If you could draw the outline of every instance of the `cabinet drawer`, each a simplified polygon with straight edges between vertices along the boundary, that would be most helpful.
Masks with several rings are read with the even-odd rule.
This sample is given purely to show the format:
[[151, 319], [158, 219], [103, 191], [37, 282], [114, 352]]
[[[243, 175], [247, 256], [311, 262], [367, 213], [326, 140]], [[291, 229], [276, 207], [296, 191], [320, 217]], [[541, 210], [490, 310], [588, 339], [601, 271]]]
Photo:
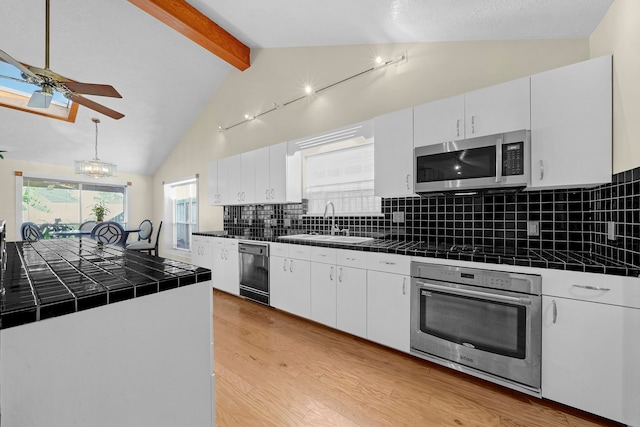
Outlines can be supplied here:
[[369, 252], [367, 255], [367, 269], [377, 271], [393, 273], [405, 275], [410, 275], [410, 267], [411, 257], [407, 256], [383, 253]]
[[294, 259], [305, 260], [310, 261], [310, 252], [311, 246], [298, 245], [292, 244], [294, 245], [289, 245], [289, 257]]
[[289, 255], [289, 246], [291, 245], [280, 243], [270, 243], [269, 247], [270, 251], [270, 256], [288, 257]]
[[336, 264], [336, 254], [337, 250], [333, 248], [322, 247], [312, 246], [310, 249], [310, 261], [317, 262], [329, 264]]
[[226, 238], [217, 238], [213, 237], [215, 238], [210, 238], [211, 242], [211, 245], [215, 248], [224, 248]]
[[240, 242], [236, 239], [232, 239], [228, 238], [223, 240], [223, 244], [225, 249], [238, 251], [238, 244]]
[[640, 308], [640, 279], [633, 277], [616, 276], [588, 273], [552, 270], [543, 270], [542, 289], [544, 295], [568, 298], [636, 308]]
[[366, 256], [366, 252], [361, 251], [347, 250], [337, 250], [337, 265], [352, 267], [364, 269], [367, 267]]

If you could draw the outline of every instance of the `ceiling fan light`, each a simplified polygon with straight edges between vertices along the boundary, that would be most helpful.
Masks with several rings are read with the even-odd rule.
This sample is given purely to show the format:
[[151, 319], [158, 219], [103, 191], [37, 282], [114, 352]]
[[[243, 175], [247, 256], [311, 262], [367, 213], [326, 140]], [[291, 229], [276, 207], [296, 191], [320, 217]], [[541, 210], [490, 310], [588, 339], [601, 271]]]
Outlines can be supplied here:
[[41, 90], [34, 91], [27, 105], [33, 108], [48, 108], [51, 103], [53, 95], [50, 88], [45, 88]]

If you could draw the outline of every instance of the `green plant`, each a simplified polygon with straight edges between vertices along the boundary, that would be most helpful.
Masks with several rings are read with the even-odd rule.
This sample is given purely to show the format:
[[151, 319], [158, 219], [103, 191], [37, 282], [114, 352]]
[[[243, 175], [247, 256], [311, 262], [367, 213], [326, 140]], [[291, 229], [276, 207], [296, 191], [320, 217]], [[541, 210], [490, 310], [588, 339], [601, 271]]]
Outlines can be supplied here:
[[104, 216], [109, 213], [109, 210], [104, 203], [104, 202], [100, 201], [102, 202], [97, 202], [91, 209], [92, 212], [96, 218], [96, 221], [102, 221], [104, 220]]

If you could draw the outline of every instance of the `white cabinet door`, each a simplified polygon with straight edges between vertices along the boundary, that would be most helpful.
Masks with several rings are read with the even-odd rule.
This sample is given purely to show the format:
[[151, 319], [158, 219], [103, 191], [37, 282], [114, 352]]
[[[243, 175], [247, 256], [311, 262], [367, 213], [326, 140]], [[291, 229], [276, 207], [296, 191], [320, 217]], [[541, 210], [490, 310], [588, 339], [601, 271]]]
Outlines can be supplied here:
[[311, 308], [310, 319], [334, 328], [336, 327], [336, 296], [337, 274], [337, 267], [333, 264], [327, 264], [316, 262], [312, 262], [310, 267], [311, 287]]
[[374, 177], [375, 195], [382, 197], [396, 197], [413, 195], [413, 109], [409, 108], [374, 118], [374, 144], [375, 148], [374, 167], [375, 172]]
[[310, 318], [310, 303], [311, 299], [310, 274], [310, 262], [298, 259], [277, 257], [272, 256], [270, 259], [270, 302], [272, 306], [302, 317]]
[[555, 297], [543, 296], [542, 396], [546, 398], [630, 425], [640, 425], [640, 358], [640, 340], [637, 335], [640, 330], [640, 309]]
[[612, 71], [611, 56], [604, 56], [531, 76], [531, 184], [530, 188], [536, 189], [549, 188], [586, 187], [611, 182], [612, 174]]
[[230, 293], [234, 295], [239, 295], [239, 256], [237, 248], [237, 240], [222, 238], [212, 238], [213, 244], [213, 252], [212, 257], [213, 261], [212, 274], [212, 284], [214, 288]]
[[226, 162], [227, 172], [228, 177], [227, 181], [228, 189], [227, 187], [228, 200], [228, 204], [237, 205], [242, 203], [242, 178], [243, 174], [242, 163], [242, 155], [235, 155], [222, 160]]
[[220, 196], [218, 192], [218, 161], [213, 161], [208, 164], [208, 176], [207, 183], [208, 205], [218, 205], [220, 202]]
[[337, 329], [367, 339], [367, 273], [364, 269], [342, 266], [338, 266], [336, 301], [336, 312], [337, 318], [336, 325]]
[[465, 138], [471, 138], [524, 129], [530, 129], [530, 78], [526, 77], [470, 92], [465, 94]]
[[211, 242], [211, 238], [204, 236], [192, 236], [192, 240], [193, 248], [191, 254], [191, 263], [204, 268], [213, 269], [213, 246]]
[[264, 147], [255, 151], [255, 199], [257, 203], [269, 203], [270, 199], [270, 147]]
[[410, 349], [410, 277], [397, 274], [368, 270], [367, 275], [367, 339], [408, 353]]
[[418, 147], [432, 145], [448, 141], [453, 141], [465, 138], [464, 130], [465, 119], [464, 102], [464, 95], [460, 95], [424, 104], [414, 107], [414, 146]]
[[270, 158], [269, 189], [269, 198], [271, 203], [286, 203], [287, 169], [287, 143], [280, 143], [275, 145], [270, 146]]
[[217, 189], [219, 197], [218, 205], [226, 205], [231, 204], [231, 201], [229, 191], [229, 162], [227, 158], [217, 160]]
[[255, 177], [256, 157], [257, 152], [255, 150], [248, 152], [242, 153], [241, 158], [241, 168], [242, 172], [241, 181], [241, 191], [240, 204], [249, 204], [256, 203], [256, 181]]

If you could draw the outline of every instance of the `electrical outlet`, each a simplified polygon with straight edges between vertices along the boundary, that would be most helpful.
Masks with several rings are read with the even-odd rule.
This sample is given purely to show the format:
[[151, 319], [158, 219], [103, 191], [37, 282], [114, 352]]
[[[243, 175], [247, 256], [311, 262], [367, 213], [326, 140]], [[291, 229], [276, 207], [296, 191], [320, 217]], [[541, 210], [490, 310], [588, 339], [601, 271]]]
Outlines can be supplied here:
[[283, 222], [283, 226], [286, 228], [292, 227], [291, 226], [291, 219], [289, 218], [285, 218]]
[[404, 223], [405, 221], [405, 212], [399, 211], [397, 211], [392, 213], [392, 222], [395, 223]]
[[539, 221], [528, 221], [527, 224], [527, 235], [530, 236], [539, 236]]
[[607, 236], [608, 240], [616, 240], [616, 226], [615, 222], [611, 221], [607, 223]]

